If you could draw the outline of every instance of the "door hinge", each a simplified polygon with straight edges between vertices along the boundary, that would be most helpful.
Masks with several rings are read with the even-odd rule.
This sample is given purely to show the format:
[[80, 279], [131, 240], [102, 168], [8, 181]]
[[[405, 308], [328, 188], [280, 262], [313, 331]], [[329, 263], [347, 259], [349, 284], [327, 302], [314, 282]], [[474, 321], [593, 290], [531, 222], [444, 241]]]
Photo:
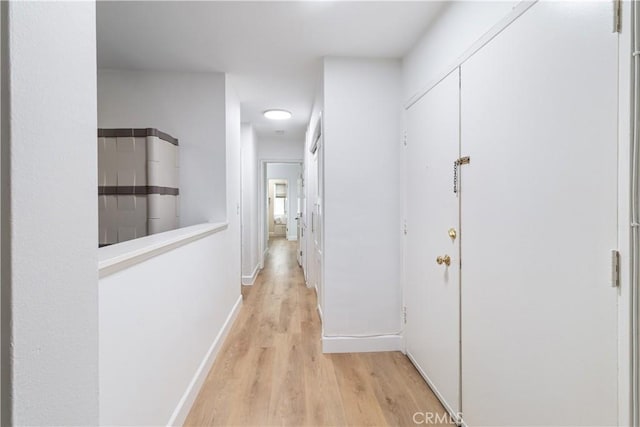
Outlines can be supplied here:
[[407, 144], [407, 131], [404, 131], [403, 136], [403, 144], [406, 148]]
[[407, 222], [408, 221], [404, 220], [403, 225], [403, 234], [406, 235], [407, 235]]
[[618, 250], [611, 250], [611, 287], [619, 287], [620, 283], [620, 254]]
[[403, 308], [403, 320], [404, 324], [407, 324], [407, 309], [405, 305]]
[[302, 257], [303, 253], [303, 251], [300, 251], [300, 255], [298, 256]]
[[622, 1], [620, 0], [612, 0], [613, 8], [613, 33], [620, 33], [621, 31], [621, 23]]

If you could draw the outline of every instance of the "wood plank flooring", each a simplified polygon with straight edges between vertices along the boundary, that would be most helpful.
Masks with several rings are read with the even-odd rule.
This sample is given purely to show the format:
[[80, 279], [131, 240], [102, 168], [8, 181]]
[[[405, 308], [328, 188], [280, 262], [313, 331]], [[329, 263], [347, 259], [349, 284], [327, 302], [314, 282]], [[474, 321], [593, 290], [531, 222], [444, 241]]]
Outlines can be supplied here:
[[321, 324], [317, 313], [315, 292], [305, 286], [302, 272], [295, 259], [296, 243], [278, 239], [270, 241], [270, 250], [263, 270], [252, 287], [243, 287], [244, 304], [185, 422], [189, 426], [265, 426], [269, 425], [296, 426], [377, 426], [416, 425], [413, 418], [415, 412], [420, 412], [416, 419], [422, 424], [427, 412], [444, 416], [445, 410], [405, 355], [399, 352], [339, 354], [321, 354]]

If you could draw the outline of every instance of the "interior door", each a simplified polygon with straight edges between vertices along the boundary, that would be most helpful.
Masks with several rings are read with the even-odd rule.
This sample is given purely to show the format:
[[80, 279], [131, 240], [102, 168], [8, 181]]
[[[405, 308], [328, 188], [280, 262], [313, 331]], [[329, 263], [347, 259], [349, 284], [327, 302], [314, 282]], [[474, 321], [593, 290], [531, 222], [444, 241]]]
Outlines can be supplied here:
[[314, 155], [315, 171], [316, 175], [315, 192], [313, 235], [315, 267], [314, 266], [316, 288], [319, 307], [322, 311], [324, 309], [323, 302], [323, 249], [323, 146], [322, 135], [318, 143], [317, 150]]
[[470, 164], [462, 167], [462, 380], [464, 421], [470, 426], [563, 425], [617, 426], [617, 334], [616, 311], [617, 289], [611, 287], [611, 250], [616, 248], [617, 158], [617, 35], [611, 33], [612, 9], [610, 2], [539, 2], [461, 66], [461, 154], [471, 156]]
[[453, 190], [453, 163], [459, 156], [459, 74], [456, 70], [407, 111], [406, 181], [407, 185], [407, 229], [405, 245], [406, 258], [405, 271], [406, 276], [405, 295], [407, 318], [405, 333], [407, 353], [441, 399], [447, 405], [450, 412], [457, 413], [460, 405], [459, 396], [460, 363], [459, 354], [459, 197]]
[[317, 188], [316, 184], [317, 174], [317, 156], [313, 153], [309, 165], [309, 174], [308, 172], [309, 181], [307, 186], [308, 208], [307, 218], [308, 220], [308, 225], [306, 230], [307, 236], [306, 240], [307, 248], [307, 285], [312, 288], [317, 288], [317, 278], [316, 271], [317, 267], [315, 241], [315, 236], [317, 214], [316, 211]]
[[305, 166], [301, 165], [301, 171], [299, 176], [297, 180], [297, 203], [296, 224], [297, 228], [296, 232], [297, 238], [297, 254], [296, 254], [299, 266], [303, 266], [303, 249], [304, 245], [302, 241], [303, 236], [304, 232], [303, 215], [303, 207], [305, 202], [304, 193], [304, 182], [303, 178], [304, 174], [304, 167]]

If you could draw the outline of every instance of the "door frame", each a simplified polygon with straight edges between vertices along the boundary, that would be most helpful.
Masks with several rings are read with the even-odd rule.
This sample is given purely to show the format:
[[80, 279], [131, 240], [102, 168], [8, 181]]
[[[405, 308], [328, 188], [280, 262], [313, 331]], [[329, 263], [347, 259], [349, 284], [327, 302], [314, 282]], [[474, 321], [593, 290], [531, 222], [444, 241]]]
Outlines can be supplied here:
[[[640, 100], [636, 99], [640, 92], [640, 74], [636, 76], [640, 64], [634, 60], [637, 56], [621, 54], [619, 58], [619, 138], [618, 142], [619, 152], [619, 186], [618, 225], [619, 247], [631, 249], [621, 251], [620, 280], [619, 327], [620, 361], [619, 393], [629, 392], [629, 401], [620, 400], [619, 420], [630, 425], [638, 425], [640, 421], [640, 292], [640, 265], [632, 260], [640, 255], [640, 229], [629, 222], [635, 221], [632, 214], [640, 209], [640, 200], [634, 198], [632, 192], [638, 188], [632, 183], [640, 168], [640, 157], [633, 157], [634, 145], [638, 150], [640, 142]], [[640, 27], [636, 14], [640, 20], [640, 11], [634, 2], [621, 2], [621, 32], [619, 40], [619, 52], [634, 52], [640, 45]], [[623, 417], [624, 412], [629, 414], [629, 420]], [[629, 363], [624, 364], [626, 357]], [[620, 197], [626, 194], [630, 197]]]
[[[266, 196], [268, 200], [271, 196], [271, 189], [270, 187], [272, 183], [276, 185], [279, 184], [285, 184], [286, 186], [287, 195], [285, 205], [285, 210], [287, 217], [287, 221], [285, 225], [285, 232], [284, 237], [288, 239], [288, 229], [290, 210], [287, 205], [290, 203], [289, 194], [289, 180], [286, 178], [267, 178], [267, 191]], [[276, 197], [274, 188], [272, 204], [268, 207], [268, 211], [266, 217], [267, 225], [268, 223], [267, 229], [269, 229], [271, 219], [276, 216], [274, 212], [275, 206], [275, 199]], [[268, 231], [270, 238], [272, 236], [270, 231]], [[274, 232], [273, 237], [276, 237]]]
[[[311, 162], [315, 163], [314, 198], [312, 205], [312, 215], [310, 223], [313, 231], [306, 235], [311, 237], [311, 250], [307, 251], [313, 253], [312, 262], [315, 262], [314, 270], [315, 278], [315, 282], [313, 286], [315, 290], [317, 299], [317, 309], [322, 323], [323, 319], [324, 299], [325, 292], [324, 285], [324, 249], [325, 245], [324, 224], [324, 214], [325, 210], [324, 191], [324, 134], [322, 129], [318, 138], [314, 143], [316, 148], [314, 152], [310, 154]], [[319, 114], [319, 126], [322, 126], [322, 113]], [[313, 224], [314, 218], [316, 222], [315, 228]], [[307, 279], [307, 286], [311, 285]], [[318, 227], [320, 227], [319, 233], [317, 233]]]
[[0, 369], [1, 382], [0, 391], [0, 424], [11, 424], [10, 406], [12, 402], [9, 395], [10, 385], [10, 375], [11, 369], [9, 353], [10, 343], [9, 304], [10, 306], [8, 284], [10, 279], [8, 258], [10, 241], [7, 233], [10, 229], [8, 210], [10, 202], [8, 189], [10, 182], [9, 165], [9, 102], [8, 93], [9, 89], [8, 74], [9, 69], [8, 56], [8, 2], [1, 2], [0, 7], [0, 138], [0, 204], [2, 208], [0, 212], [0, 276], [2, 285], [0, 285]]
[[258, 226], [259, 237], [258, 235], [259, 264], [261, 269], [264, 268], [264, 261], [268, 248], [268, 229], [266, 226], [267, 202], [267, 198], [266, 194], [268, 182], [267, 175], [267, 164], [271, 163], [288, 164], [299, 164], [302, 169], [303, 160], [293, 159], [285, 159], [269, 158], [267, 159], [259, 159], [259, 188], [258, 215], [260, 219]]

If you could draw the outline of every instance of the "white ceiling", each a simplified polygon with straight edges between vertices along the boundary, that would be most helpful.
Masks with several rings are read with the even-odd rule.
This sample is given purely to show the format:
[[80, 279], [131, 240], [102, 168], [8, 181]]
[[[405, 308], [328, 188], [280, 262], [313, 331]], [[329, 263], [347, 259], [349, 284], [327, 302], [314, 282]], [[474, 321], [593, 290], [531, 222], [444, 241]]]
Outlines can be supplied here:
[[[126, 2], [99, 2], [97, 14], [98, 67], [105, 68], [146, 69], [192, 71], [219, 71], [229, 73], [242, 104], [242, 121], [252, 123], [260, 135], [275, 135], [275, 130], [284, 129], [288, 138], [304, 135], [321, 72], [321, 58], [328, 55], [385, 58], [400, 58], [407, 52], [444, 6], [442, 2], [424, 1], [403, 2], [399, 1], [372, 2], [320, 1], [282, 2], [272, 1], [247, 2], [239, 1], [224, 2], [220, 1]], [[292, 112], [293, 118], [285, 122], [274, 122], [264, 118], [261, 113], [268, 108], [283, 108]]]

